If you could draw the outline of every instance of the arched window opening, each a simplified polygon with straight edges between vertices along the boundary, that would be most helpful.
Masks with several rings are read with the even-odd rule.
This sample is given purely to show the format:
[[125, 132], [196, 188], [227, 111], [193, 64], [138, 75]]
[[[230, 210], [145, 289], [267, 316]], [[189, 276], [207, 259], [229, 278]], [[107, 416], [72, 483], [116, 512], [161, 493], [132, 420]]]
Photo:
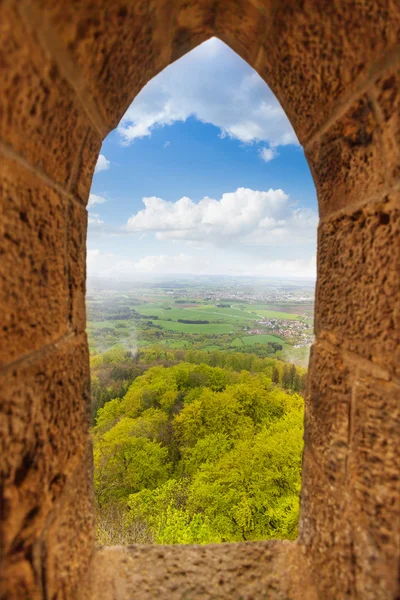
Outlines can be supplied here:
[[97, 162], [89, 202], [87, 306], [87, 328], [91, 358], [91, 384], [98, 542], [105, 545], [140, 543], [211, 543], [296, 538], [301, 475], [304, 393], [309, 350], [313, 337], [313, 323], [317, 210], [316, 193], [303, 151], [280, 104], [257, 73], [217, 38], [211, 38], [150, 81], [133, 102], [117, 128], [105, 140]]

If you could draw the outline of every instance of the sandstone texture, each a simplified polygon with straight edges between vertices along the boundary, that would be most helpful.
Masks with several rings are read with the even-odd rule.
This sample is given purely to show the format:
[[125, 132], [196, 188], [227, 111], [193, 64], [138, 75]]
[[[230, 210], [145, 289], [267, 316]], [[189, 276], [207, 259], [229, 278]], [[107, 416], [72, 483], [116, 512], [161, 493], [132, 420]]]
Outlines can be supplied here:
[[[0, 0], [0, 548], [0, 596], [1, 600], [218, 599], [395, 600], [399, 598], [400, 455], [400, 7], [396, 0], [95, 0]], [[90, 386], [85, 321], [85, 305], [87, 202], [95, 163], [104, 137], [115, 127], [133, 98], [159, 71], [211, 36], [218, 36], [258, 71], [280, 100], [305, 150], [318, 192], [320, 215], [317, 261], [316, 338], [311, 357], [306, 409], [300, 532], [297, 542], [278, 541], [199, 547], [94, 548], [91, 448], [89, 438]]]

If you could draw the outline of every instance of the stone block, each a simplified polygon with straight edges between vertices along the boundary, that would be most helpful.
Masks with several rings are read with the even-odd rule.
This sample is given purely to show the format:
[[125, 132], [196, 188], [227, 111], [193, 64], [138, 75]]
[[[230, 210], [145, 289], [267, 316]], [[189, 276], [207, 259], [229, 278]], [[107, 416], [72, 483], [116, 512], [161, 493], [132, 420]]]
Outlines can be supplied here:
[[263, 2], [262, 11], [260, 6], [257, 7], [250, 3], [246, 3], [241, 0], [223, 0], [215, 13], [215, 30], [219, 38], [227, 44], [252, 66], [254, 65], [262, 46], [270, 23], [269, 12], [271, 9], [272, 1], [270, 0]]
[[[156, 22], [162, 22], [171, 27], [171, 31], [164, 29], [154, 32], [153, 41], [159, 46], [162, 44], [163, 38], [171, 39], [171, 46], [170, 63], [178, 59], [201, 43], [215, 35], [216, 7], [212, 0], [199, 0], [195, 3], [189, 3], [184, 0], [176, 3], [175, 8], [172, 18], [166, 19], [164, 14], [165, 8], [162, 10], [163, 2], [157, 1], [152, 4], [157, 15]], [[171, 3], [166, 2], [167, 10], [170, 10]]]
[[390, 180], [398, 180], [400, 177], [400, 70], [397, 70], [380, 78], [376, 84], [376, 96], [381, 115], [382, 140], [386, 166]]
[[354, 598], [355, 583], [352, 571], [349, 567], [352, 563], [352, 534], [348, 511], [348, 496], [344, 488], [340, 491], [334, 489], [328, 476], [315, 459], [314, 455], [309, 451], [306, 444], [303, 461], [301, 507], [299, 529], [299, 543], [304, 546], [304, 551], [311, 569], [311, 576], [318, 590], [318, 598], [331, 599]]
[[[116, 126], [136, 94], [160, 70], [169, 64], [171, 57], [171, 43], [168, 36], [172, 37], [175, 29], [169, 21], [175, 13], [174, 9], [164, 10], [163, 14], [168, 20], [164, 29], [157, 22], [159, 3], [140, 0], [135, 2], [99, 0], [83, 3], [79, 0], [72, 0], [68, 3], [40, 0], [38, 4], [52, 28], [57, 34], [70, 58], [81, 74], [86, 91], [97, 105], [106, 126], [111, 129]], [[163, 43], [153, 44], [157, 29], [162, 30], [164, 36]]]
[[297, 544], [279, 540], [270, 540], [262, 542], [230, 543], [214, 545], [185, 545], [153, 546], [105, 547], [97, 549], [93, 564], [92, 575], [93, 587], [84, 600], [108, 600], [115, 598], [122, 600], [140, 597], [140, 600], [153, 600], [157, 598], [174, 600], [318, 600], [308, 574], [304, 556]]
[[298, 1], [285, 0], [275, 3], [271, 17], [273, 21], [264, 42], [264, 54], [256, 68], [265, 79], [286, 110], [300, 140], [303, 145], [331, 116], [334, 107], [345, 97], [355, 92], [359, 80], [368, 76], [373, 63], [379, 61], [391, 49], [397, 47], [400, 24], [400, 13], [396, 0], [378, 0], [374, 2], [357, 1], [305, 0]]
[[93, 497], [93, 483], [92, 450], [90, 445], [81, 462], [76, 468], [56, 506], [46, 530], [46, 535], [43, 544], [45, 549], [44, 562], [46, 598], [75, 599], [80, 597], [81, 587], [87, 574], [94, 549], [94, 535], [95, 531]]
[[88, 352], [85, 335], [70, 340], [45, 352], [33, 362], [22, 362], [2, 371], [0, 375], [0, 388], [2, 392], [0, 419], [0, 470], [2, 474], [3, 495], [1, 529], [2, 549], [5, 556], [11, 555], [14, 563], [33, 555], [33, 545], [40, 535], [45, 521], [88, 444], [89, 410], [90, 405]]
[[95, 167], [100, 150], [102, 141], [98, 133], [91, 128], [90, 127], [87, 131], [81, 152], [77, 172], [76, 179], [72, 186], [72, 193], [86, 206], [88, 200]]
[[392, 373], [400, 374], [400, 303], [393, 300], [399, 296], [400, 284], [400, 210], [383, 203], [358, 210], [352, 214], [343, 214], [325, 221], [320, 225], [318, 239], [319, 258], [318, 277], [316, 295], [316, 315], [315, 328], [317, 333], [325, 331], [334, 333], [338, 343], [355, 352]]
[[368, 97], [364, 96], [353, 104], [345, 114], [341, 117], [316, 141], [311, 146], [306, 148], [306, 154], [314, 179], [318, 195], [320, 216], [323, 218], [333, 212], [367, 200], [382, 193], [385, 187], [385, 164], [380, 145], [380, 131], [377, 118], [372, 104]]
[[0, 167], [0, 199], [2, 215], [0, 222], [0, 302], [2, 318], [0, 353], [0, 364], [5, 364], [56, 340], [66, 333], [68, 327], [67, 314], [67, 296], [68, 286], [66, 268], [66, 201], [62, 196], [16, 162], [6, 159], [3, 155]]
[[69, 180], [76, 155], [86, 129], [87, 120], [76, 102], [74, 91], [62, 77], [53, 61], [42, 49], [34, 33], [24, 26], [17, 12], [8, 3], [2, 4], [0, 20], [0, 86], [0, 139], [34, 166], [39, 168], [55, 181], [64, 186]]
[[400, 464], [400, 388], [390, 383], [374, 380], [367, 375], [357, 381], [354, 390], [354, 402], [351, 444], [352, 451], [349, 461], [349, 492], [351, 496], [351, 507], [356, 580], [359, 597], [366, 598], [391, 598], [396, 596], [397, 582], [397, 571], [400, 555], [400, 488], [398, 476]]
[[326, 347], [321, 343], [317, 343], [313, 346], [309, 368], [309, 374], [308, 391], [305, 403], [305, 445], [312, 452], [324, 473], [331, 486], [339, 489], [344, 484], [346, 473], [346, 467], [348, 455], [349, 421], [351, 402], [351, 374], [348, 367], [344, 362], [340, 352], [334, 348]]
[[77, 333], [83, 333], [86, 328], [86, 307], [85, 303], [86, 285], [86, 243], [88, 215], [86, 209], [75, 202], [71, 201], [68, 208], [69, 220], [67, 246], [68, 268], [69, 298], [68, 313], [70, 327]]
[[0, 597], [9, 600], [44, 600], [43, 590], [41, 582], [36, 576], [31, 563], [26, 559], [22, 559], [7, 565], [0, 565], [1, 570], [0, 581]]

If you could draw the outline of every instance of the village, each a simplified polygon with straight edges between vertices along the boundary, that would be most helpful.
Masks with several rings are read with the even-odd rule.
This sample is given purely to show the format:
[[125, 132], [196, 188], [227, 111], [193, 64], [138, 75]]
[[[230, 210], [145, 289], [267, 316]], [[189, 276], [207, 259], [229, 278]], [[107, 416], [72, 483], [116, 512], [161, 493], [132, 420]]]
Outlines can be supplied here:
[[311, 345], [313, 341], [313, 328], [304, 320], [292, 320], [268, 318], [257, 321], [258, 328], [247, 329], [247, 333], [251, 335], [258, 335], [267, 333], [271, 333], [284, 338], [292, 343], [295, 348], [307, 347]]

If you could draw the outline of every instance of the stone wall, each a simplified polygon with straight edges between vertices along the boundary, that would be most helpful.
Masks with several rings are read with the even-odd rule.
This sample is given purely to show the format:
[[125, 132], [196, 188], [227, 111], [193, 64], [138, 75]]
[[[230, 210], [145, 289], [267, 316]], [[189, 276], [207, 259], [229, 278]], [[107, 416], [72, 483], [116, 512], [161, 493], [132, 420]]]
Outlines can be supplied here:
[[[84, 598], [243, 598], [398, 599], [397, 573], [399, 556], [400, 340], [400, 8], [398, 0], [95, 0], [0, 0], [0, 330], [1, 598], [53, 600]], [[94, 166], [102, 141], [146, 82], [171, 62], [215, 34], [257, 70], [280, 100], [305, 150], [318, 192], [320, 214], [316, 311], [316, 341], [312, 352], [306, 412], [304, 467], [299, 541], [200, 548], [94, 550], [91, 450], [88, 432], [89, 376], [85, 320], [86, 205]]]

